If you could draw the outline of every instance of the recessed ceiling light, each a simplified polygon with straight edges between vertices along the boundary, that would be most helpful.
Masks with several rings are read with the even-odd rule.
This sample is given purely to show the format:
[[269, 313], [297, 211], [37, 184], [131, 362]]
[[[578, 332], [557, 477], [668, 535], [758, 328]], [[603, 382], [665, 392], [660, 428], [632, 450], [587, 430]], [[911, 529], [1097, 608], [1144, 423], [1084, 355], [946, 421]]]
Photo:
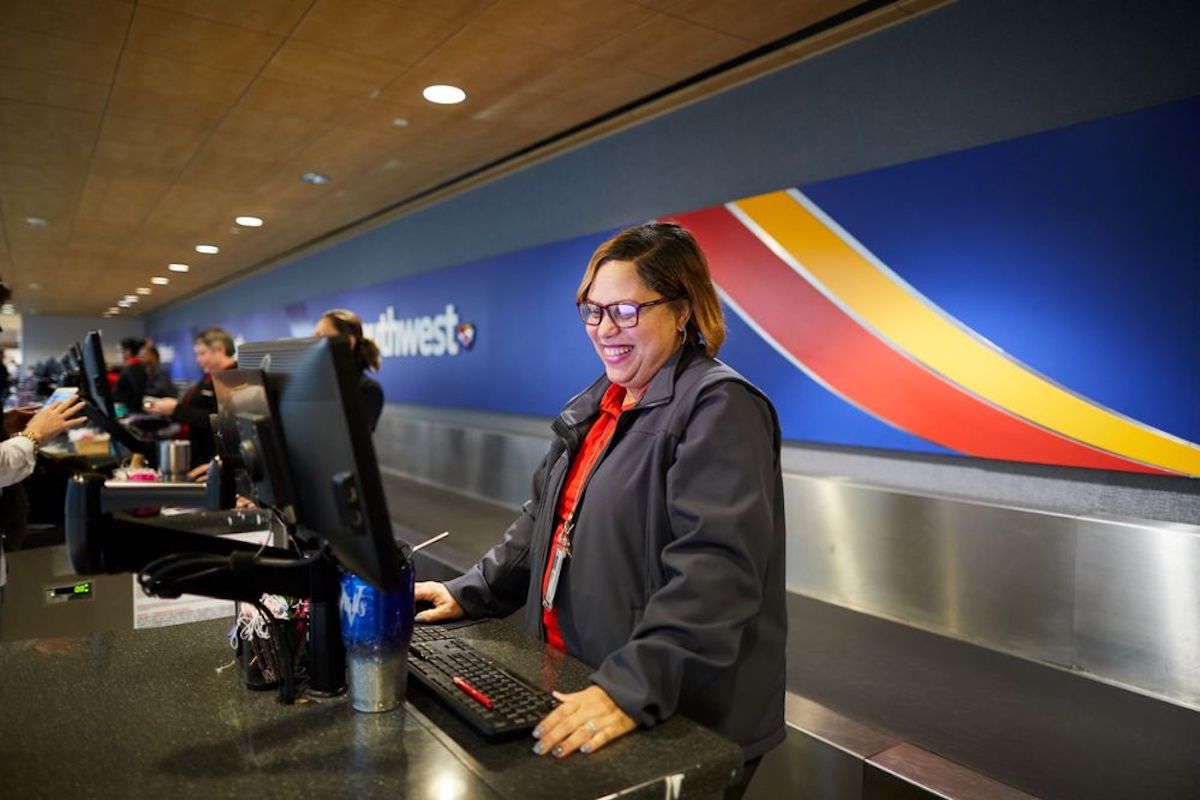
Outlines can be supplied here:
[[117, 306], [121, 308], [129, 308], [132, 304], [130, 301], [122, 299], [124, 300], [118, 301]]
[[190, 267], [187, 263], [172, 263], [168, 265], [168, 269], [174, 272], [185, 273], [189, 271]]
[[202, 254], [215, 254], [219, 253], [219, 246], [208, 244], [200, 244], [195, 246], [195, 251]]
[[240, 216], [235, 219], [237, 225], [245, 227], [261, 227], [264, 221], [260, 218], [252, 216]]
[[408, 119], [401, 117], [397, 117], [392, 119], [392, 125], [398, 127], [407, 127], [409, 123]]
[[425, 88], [422, 92], [423, 97], [428, 101], [437, 104], [448, 105], [462, 103], [466, 98], [466, 92], [462, 89], [458, 87], [450, 85], [432, 85]]
[[138, 287], [135, 292], [139, 295], [150, 295], [152, 291], [149, 287]]
[[28, 288], [32, 290], [41, 290], [41, 284], [36, 282], [32, 282], [28, 284]]
[[25, 219], [25, 220], [28, 225], [35, 228], [45, 228], [48, 224], [47, 220], [43, 218], [30, 216]]
[[112, 306], [107, 309], [108, 314], [109, 313], [119, 313], [120, 308], [116, 306]]
[[322, 185], [327, 184], [331, 181], [331, 177], [326, 174], [318, 172], [306, 172], [300, 175], [300, 180], [307, 183], [315, 185]]
[[157, 285], [169, 285], [169, 278], [159, 276], [155, 276], [150, 279], [150, 283]]

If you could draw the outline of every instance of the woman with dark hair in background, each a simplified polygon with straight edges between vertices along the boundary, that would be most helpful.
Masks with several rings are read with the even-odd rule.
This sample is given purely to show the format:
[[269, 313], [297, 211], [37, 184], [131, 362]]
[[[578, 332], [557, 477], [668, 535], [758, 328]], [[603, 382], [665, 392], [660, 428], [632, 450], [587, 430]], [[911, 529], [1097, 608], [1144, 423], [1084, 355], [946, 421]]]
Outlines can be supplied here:
[[714, 358], [725, 337], [723, 316], [706, 260], [690, 233], [677, 225], [652, 223], [628, 230], [599, 246], [586, 269], [575, 299], [585, 328], [605, 373], [568, 403], [551, 427], [556, 437], [534, 478], [532, 498], [498, 544], [465, 575], [445, 583], [418, 582], [415, 597], [434, 606], [417, 616], [423, 622], [506, 615], [524, 606], [525, 630], [592, 667], [591, 686], [579, 692], [555, 695], [562, 703], [535, 728], [535, 752], [564, 758], [574, 752], [591, 753], [640, 726], [648, 727], [680, 711], [742, 745], [746, 762], [743, 781], [726, 794], [740, 797], [761, 756], [784, 739], [786, 612], [784, 578], [785, 537], [779, 426], [772, 403], [743, 377]]
[[127, 337], [120, 342], [123, 364], [113, 390], [114, 403], [121, 405], [117, 416], [139, 413], [142, 409], [143, 398], [146, 392], [147, 371], [139, 356], [145, 341], [134, 337]]
[[379, 383], [367, 375], [367, 371], [379, 371], [381, 364], [381, 357], [379, 349], [371, 339], [364, 337], [361, 318], [353, 312], [343, 309], [335, 309], [324, 312], [314, 327], [313, 336], [330, 337], [341, 335], [347, 337], [360, 372], [360, 387], [364, 408], [373, 433], [381, 415], [384, 403], [383, 390]]

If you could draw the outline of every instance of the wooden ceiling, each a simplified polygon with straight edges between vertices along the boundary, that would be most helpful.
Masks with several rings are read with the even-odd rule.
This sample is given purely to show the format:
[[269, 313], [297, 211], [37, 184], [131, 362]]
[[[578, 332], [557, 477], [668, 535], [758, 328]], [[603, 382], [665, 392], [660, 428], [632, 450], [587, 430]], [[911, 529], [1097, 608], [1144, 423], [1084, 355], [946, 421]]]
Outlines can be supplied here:
[[[14, 291], [18, 313], [98, 315], [140, 286], [153, 291], [125, 313], [143, 314], [270, 263], [273, 259], [401, 201], [852, 7], [851, 0], [396, 0], [0, 0], [0, 275]], [[462, 86], [469, 98], [459, 106], [436, 106], [421, 99], [421, 88], [438, 82]], [[303, 183], [298, 176], [311, 170], [332, 176], [324, 186]], [[241, 228], [233, 223], [239, 214], [264, 218], [262, 228]], [[198, 243], [219, 245], [217, 256], [194, 252]], [[191, 264], [187, 274], [166, 271], [170, 261]], [[151, 276], [167, 277], [167, 287], [150, 284]]]

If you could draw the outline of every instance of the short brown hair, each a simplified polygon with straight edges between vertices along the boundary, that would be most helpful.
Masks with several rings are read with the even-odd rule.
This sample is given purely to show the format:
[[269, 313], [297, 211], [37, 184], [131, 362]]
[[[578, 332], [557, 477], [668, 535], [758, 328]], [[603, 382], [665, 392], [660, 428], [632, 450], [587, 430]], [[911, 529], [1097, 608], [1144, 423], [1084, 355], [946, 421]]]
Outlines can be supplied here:
[[235, 357], [236, 345], [233, 337], [228, 331], [223, 328], [214, 326], [204, 330], [196, 338], [197, 341], [203, 340], [207, 346], [211, 348], [216, 346], [220, 346], [228, 357]]
[[710, 357], [715, 357], [726, 337], [723, 314], [705, 255], [690, 232], [678, 224], [654, 222], [627, 229], [600, 245], [591, 258], [577, 292], [576, 303], [584, 301], [599, 268], [608, 261], [628, 261], [634, 264], [639, 277], [649, 288], [672, 300], [687, 303], [691, 312], [687, 320], [685, 340], [703, 347]]

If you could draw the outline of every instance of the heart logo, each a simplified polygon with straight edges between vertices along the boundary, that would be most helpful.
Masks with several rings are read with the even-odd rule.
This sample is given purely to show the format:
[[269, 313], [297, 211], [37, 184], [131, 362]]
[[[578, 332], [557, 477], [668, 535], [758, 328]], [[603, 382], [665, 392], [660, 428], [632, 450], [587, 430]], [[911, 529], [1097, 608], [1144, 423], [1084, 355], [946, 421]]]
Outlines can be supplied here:
[[476, 328], [472, 323], [460, 323], [456, 329], [456, 338], [461, 347], [466, 350], [470, 350], [474, 344]]

